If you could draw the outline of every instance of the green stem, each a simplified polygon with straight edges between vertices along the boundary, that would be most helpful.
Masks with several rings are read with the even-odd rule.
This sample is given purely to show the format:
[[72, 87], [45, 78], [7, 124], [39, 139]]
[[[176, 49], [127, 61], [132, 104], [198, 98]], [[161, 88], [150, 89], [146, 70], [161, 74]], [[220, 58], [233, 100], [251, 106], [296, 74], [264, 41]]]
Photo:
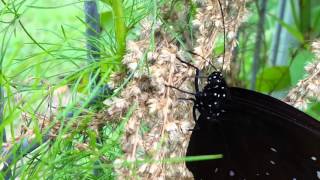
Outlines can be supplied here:
[[114, 15], [115, 29], [115, 34], [118, 51], [117, 53], [121, 56], [124, 55], [126, 47], [126, 28], [124, 14], [123, 9], [122, 0], [113, 0], [111, 4], [112, 4], [112, 7]]

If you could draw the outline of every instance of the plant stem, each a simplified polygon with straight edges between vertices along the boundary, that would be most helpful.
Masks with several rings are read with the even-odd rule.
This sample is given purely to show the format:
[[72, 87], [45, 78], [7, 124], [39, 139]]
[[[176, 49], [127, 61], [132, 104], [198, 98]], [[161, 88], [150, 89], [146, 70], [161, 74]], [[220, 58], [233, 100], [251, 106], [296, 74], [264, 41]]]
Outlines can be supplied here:
[[265, 17], [266, 13], [266, 8], [268, 0], [260, 0], [260, 5], [258, 9], [259, 11], [259, 21], [258, 23], [256, 36], [255, 49], [253, 62], [252, 69], [251, 88], [253, 90], [255, 89], [256, 83], [256, 77], [259, 69], [260, 63], [260, 56], [261, 46], [263, 42], [264, 30]]
[[87, 25], [86, 27], [87, 45], [86, 44], [87, 48], [88, 54], [87, 52], [88, 60], [89, 62], [98, 61], [99, 61], [100, 57], [100, 49], [98, 46], [99, 41], [98, 40], [100, 33], [100, 16], [97, 8], [97, 4], [96, 0], [92, 0], [90, 1], [85, 1], [84, 4], [85, 17], [85, 21]]
[[[124, 14], [123, 9], [122, 0], [113, 0], [112, 3], [111, 3], [114, 15], [115, 29], [115, 36], [118, 50], [117, 52], [120, 56], [124, 55], [126, 47], [126, 28]], [[121, 60], [120, 58], [119, 60]]]

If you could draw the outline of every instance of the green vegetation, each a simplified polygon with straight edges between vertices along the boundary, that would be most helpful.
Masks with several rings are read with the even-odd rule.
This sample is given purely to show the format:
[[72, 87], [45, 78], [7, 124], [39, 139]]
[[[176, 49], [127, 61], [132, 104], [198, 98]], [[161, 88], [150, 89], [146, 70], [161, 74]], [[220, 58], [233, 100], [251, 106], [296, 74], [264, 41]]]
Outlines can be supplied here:
[[[128, 28], [134, 29], [138, 21], [149, 13], [150, 3], [142, 1], [128, 1], [124, 4], [120, 1], [104, 2], [99, 3], [98, 7], [101, 12], [102, 27], [103, 31], [99, 37], [88, 41], [101, 48], [99, 61], [88, 62], [86, 46], [87, 40], [85, 32], [88, 26], [84, 20], [84, 14], [83, 1], [64, 1], [58, 2], [53, 0], [43, 1], [23, 1], [15, 0], [7, 3], [3, 0], [0, 4], [1, 36], [1, 85], [5, 91], [4, 100], [4, 117], [0, 127], [1, 134], [6, 131], [9, 141], [15, 140], [9, 137], [16, 137], [25, 130], [34, 132], [36, 140], [31, 142], [29, 148], [23, 149], [23, 143], [33, 138], [22, 138], [12, 142], [16, 148], [6, 148], [12, 150], [14, 157], [8, 156], [4, 160], [12, 158], [14, 163], [10, 164], [12, 177], [18, 176], [24, 179], [38, 179], [42, 177], [52, 179], [94, 179], [98, 178], [109, 179], [114, 177], [112, 162], [122, 154], [119, 146], [121, 134], [125, 123], [131, 113], [129, 111], [126, 119], [120, 120], [121, 124], [106, 123], [100, 131], [100, 138], [96, 137], [95, 129], [87, 129], [88, 125], [93, 121], [96, 113], [102, 107], [88, 108], [90, 102], [98, 93], [100, 87], [107, 82], [112, 72], [117, 71], [123, 71], [121, 60], [124, 54], [126, 37], [131, 33]], [[52, 117], [54, 112], [48, 112], [51, 101], [57, 96], [56, 91], [61, 91], [60, 97], [69, 96], [68, 104], [60, 105], [56, 115]], [[56, 136], [52, 142], [42, 143], [53, 136], [47, 131], [51, 128], [58, 128]], [[89, 142], [90, 147], [76, 148], [84, 142]], [[37, 146], [43, 144], [31, 153], [27, 153], [32, 146]], [[10, 173], [9, 169], [5, 172], [0, 172], [1, 179]], [[76, 123], [80, 123], [75, 131], [72, 126]], [[5, 147], [7, 143], [0, 140], [0, 145]], [[111, 12], [110, 17], [105, 17], [106, 12]], [[50, 123], [48, 125], [40, 124], [45, 121]], [[55, 127], [58, 121], [62, 126]], [[98, 84], [93, 83], [99, 77]], [[19, 151], [26, 151], [26, 155]], [[41, 118], [53, 118], [47, 120]], [[27, 129], [21, 129], [22, 125]], [[20, 158], [24, 159], [16, 163]], [[61, 103], [66, 103], [60, 99]]]
[[[0, 163], [6, 162], [11, 166], [4, 171], [0, 173], [0, 179], [10, 176], [26, 179], [114, 179], [115, 175], [113, 167], [114, 160], [120, 157], [123, 153], [120, 147], [120, 142], [124, 127], [136, 107], [132, 106], [123, 119], [107, 122], [97, 129], [88, 128], [96, 119], [97, 114], [108, 108], [101, 102], [111, 97], [117, 96], [133, 75], [128, 73], [126, 78], [119, 88], [104, 96], [100, 102], [92, 106], [92, 99], [96, 98], [103, 86], [109, 82], [113, 73], [126, 72], [126, 68], [121, 61], [126, 52], [126, 40], [135, 39], [141, 30], [138, 24], [144, 17], [152, 15], [154, 23], [159, 20], [164, 24], [164, 28], [184, 47], [182, 34], [185, 30], [193, 34], [192, 21], [196, 13], [196, 4], [191, 4], [188, 8], [188, 19], [172, 22], [166, 16], [170, 17], [170, 13], [184, 9], [184, 1], [171, 1], [119, 0], [104, 0], [98, 1], [98, 8], [100, 15], [101, 33], [97, 36], [88, 37], [85, 30], [92, 28], [85, 22], [84, 2], [69, 0], [62, 1], [50, 0], [41, 1], [33, 0], [19, 0], [5, 1], [1, 0], [0, 7], [0, 89], [5, 94], [0, 99], [0, 106], [4, 102], [3, 117], [0, 116], [0, 137], [6, 135], [6, 139], [0, 138], [0, 146], [11, 153], [0, 159]], [[320, 7], [318, 1], [304, 1], [307, 9], [301, 8], [302, 13], [298, 15], [296, 6], [292, 4], [293, 23], [287, 23], [277, 17], [277, 11], [278, 1], [272, 0], [268, 5], [264, 32], [263, 47], [260, 56], [260, 66], [257, 73], [256, 90], [268, 93], [276, 91], [287, 91], [306, 76], [303, 67], [308, 62], [312, 61], [314, 57], [310, 49], [310, 41], [319, 37], [320, 27]], [[256, 25], [259, 20], [256, 4], [251, 2], [247, 7], [251, 13], [247, 21], [243, 23], [239, 31], [237, 54], [234, 55], [241, 67], [238, 73], [239, 77], [238, 81], [244, 86], [249, 87], [255, 46]], [[271, 50], [276, 22], [294, 38], [298, 45], [290, 47], [285, 63], [273, 64], [270, 60]], [[311, 105], [305, 112], [320, 120], [319, 105], [317, 99], [313, 99]], [[158, 12], [158, 8], [167, 2], [172, 4], [170, 11], [164, 15]], [[218, 56], [223, 54], [223, 42], [222, 34], [214, 50]], [[90, 52], [87, 47], [90, 42], [94, 47], [98, 47], [99, 52]], [[34, 137], [19, 136], [30, 132]], [[92, 60], [87, 56], [93, 55], [100, 55]], [[152, 47], [155, 39], [150, 39]], [[69, 97], [68, 101], [64, 100], [65, 95]], [[61, 97], [56, 97], [59, 90]], [[55, 104], [51, 104], [55, 97]], [[51, 133], [54, 128], [56, 134]], [[99, 130], [99, 137], [95, 131]], [[147, 62], [142, 65], [148, 66]], [[33, 146], [37, 147], [34, 151]]]

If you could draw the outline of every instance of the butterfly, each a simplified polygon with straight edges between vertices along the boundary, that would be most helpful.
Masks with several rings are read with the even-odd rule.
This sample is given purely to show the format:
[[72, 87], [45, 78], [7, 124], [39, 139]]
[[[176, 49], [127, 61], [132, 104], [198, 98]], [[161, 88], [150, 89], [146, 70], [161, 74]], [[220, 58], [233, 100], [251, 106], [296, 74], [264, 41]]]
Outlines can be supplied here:
[[[221, 154], [222, 158], [216, 159], [193, 161], [186, 161], [186, 166], [192, 173], [195, 179], [231, 180], [235, 179], [240, 180], [264, 179], [269, 180], [320, 180], [320, 122], [301, 111], [279, 100], [267, 95], [246, 89], [228, 86], [221, 72], [215, 69], [207, 78], [206, 85], [200, 89], [200, 70], [193, 65], [177, 57], [179, 61], [195, 69], [196, 72], [194, 82], [195, 93], [191, 93], [172, 86], [170, 87], [193, 96], [193, 98], [184, 99], [193, 101], [193, 118], [195, 121], [195, 126], [192, 132], [188, 146], [186, 156], [216, 155]], [[223, 10], [220, 1], [218, 1], [221, 13], [223, 26], [225, 28]], [[224, 42], [226, 42], [226, 33], [224, 28]], [[197, 110], [200, 115], [197, 117]]]
[[[279, 100], [267, 95], [246, 89], [234, 87], [228, 87], [221, 72], [215, 71], [208, 76], [206, 85], [200, 91], [199, 86], [200, 70], [191, 64], [178, 58], [183, 63], [196, 69], [195, 84], [196, 93], [191, 93], [172, 87], [180, 91], [191, 94], [195, 97], [187, 100], [194, 101], [193, 114], [196, 124], [191, 136], [187, 151], [186, 156], [194, 156], [220, 154], [224, 157], [220, 159], [197, 161], [192, 161], [186, 162], [186, 166], [193, 174], [195, 179], [218, 179], [216, 180], [235, 179], [247, 180], [254, 179], [287, 180], [305, 180], [320, 179], [320, 122], [295, 108]], [[196, 110], [200, 115], [196, 119]]]

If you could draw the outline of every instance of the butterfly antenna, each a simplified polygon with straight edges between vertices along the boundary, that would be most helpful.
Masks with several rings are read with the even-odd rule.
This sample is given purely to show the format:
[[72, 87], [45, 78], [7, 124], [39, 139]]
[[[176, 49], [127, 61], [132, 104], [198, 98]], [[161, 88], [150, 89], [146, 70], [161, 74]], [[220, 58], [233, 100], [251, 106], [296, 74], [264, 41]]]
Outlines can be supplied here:
[[225, 27], [224, 14], [221, 2], [219, 1], [221, 0], [217, 0], [219, 5], [222, 18], [223, 31], [223, 35], [224, 41], [223, 39], [224, 43], [223, 41], [224, 45], [223, 50], [223, 55], [222, 68], [221, 73], [223, 70], [225, 58], [225, 54], [226, 50], [225, 51], [226, 45], [225, 46], [226, 40], [226, 32]]
[[201, 58], [205, 61], [208, 61], [210, 65], [214, 68], [215, 71], [217, 71], [217, 68], [209, 61], [202, 56], [194, 52], [190, 51], [188, 51], [190, 54], [195, 55]]

